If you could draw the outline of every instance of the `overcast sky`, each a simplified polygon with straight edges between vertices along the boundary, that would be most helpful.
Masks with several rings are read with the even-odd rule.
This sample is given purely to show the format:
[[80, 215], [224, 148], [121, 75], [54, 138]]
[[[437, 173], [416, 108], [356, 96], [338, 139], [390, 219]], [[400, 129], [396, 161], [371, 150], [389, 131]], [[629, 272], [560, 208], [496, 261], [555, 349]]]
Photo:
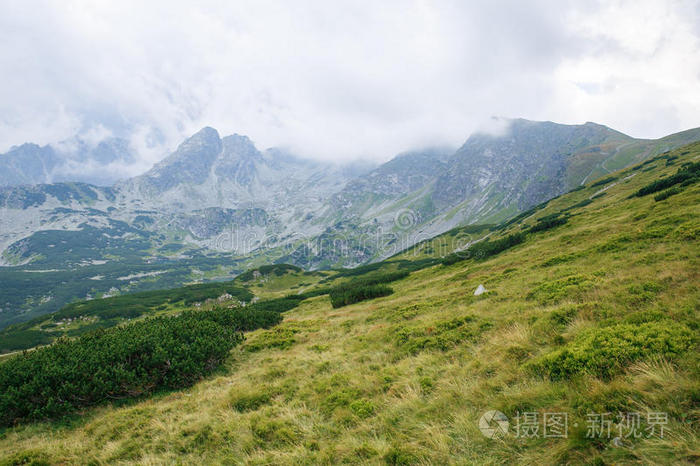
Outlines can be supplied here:
[[491, 115], [571, 123], [598, 122], [638, 137], [656, 137], [700, 125], [700, 1], [635, 0], [631, 1], [380, 1], [129, 1], [0, 1], [0, 153], [21, 142], [52, 143], [78, 134], [95, 141], [110, 134], [129, 137], [140, 152], [142, 170], [203, 126], [214, 126], [222, 134], [248, 134], [260, 148], [284, 145], [305, 156], [338, 160], [362, 157], [382, 161], [403, 150], [433, 144], [459, 145]]

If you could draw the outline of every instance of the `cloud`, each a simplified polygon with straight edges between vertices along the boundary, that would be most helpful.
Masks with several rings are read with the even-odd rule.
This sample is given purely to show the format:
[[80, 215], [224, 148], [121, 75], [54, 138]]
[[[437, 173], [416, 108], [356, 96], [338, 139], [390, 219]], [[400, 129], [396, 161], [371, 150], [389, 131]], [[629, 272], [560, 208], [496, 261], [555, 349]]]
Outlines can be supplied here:
[[577, 123], [594, 120], [639, 137], [656, 137], [697, 125], [700, 112], [700, 12], [698, 2], [641, 0], [604, 2], [543, 1], [464, 2], [460, 1], [227, 1], [183, 2], [173, 1], [5, 1], [0, 7], [0, 89], [0, 151], [26, 141], [48, 144], [80, 134], [109, 134], [130, 138], [141, 156], [133, 171], [146, 169], [186, 137], [207, 124], [225, 134], [248, 134], [260, 147], [283, 146], [307, 156], [336, 160], [362, 157], [382, 161], [403, 150], [434, 144], [456, 146], [493, 115]]

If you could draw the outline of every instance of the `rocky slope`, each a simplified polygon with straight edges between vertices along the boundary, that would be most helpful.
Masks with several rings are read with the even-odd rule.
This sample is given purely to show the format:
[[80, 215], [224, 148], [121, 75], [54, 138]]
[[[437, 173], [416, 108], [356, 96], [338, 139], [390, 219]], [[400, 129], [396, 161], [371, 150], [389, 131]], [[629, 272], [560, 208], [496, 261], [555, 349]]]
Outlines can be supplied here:
[[[546, 200], [571, 190], [589, 180], [700, 138], [700, 129], [689, 130], [657, 140], [635, 139], [599, 124], [567, 125], [518, 119], [508, 121], [507, 130], [501, 134], [474, 134], [455, 153], [433, 150], [401, 155], [359, 179], [353, 181], [331, 198], [325, 218], [330, 225], [324, 233], [342, 241], [352, 250], [358, 238], [381, 238], [373, 242], [374, 250], [368, 259], [386, 258], [399, 250], [457, 226], [472, 223], [497, 223]], [[308, 267], [323, 265], [326, 259], [313, 250], [304, 260], [295, 262]], [[366, 247], [355, 248], [359, 262], [368, 260]]]
[[[150, 273], [152, 263], [167, 263], [171, 269], [186, 261], [193, 269], [176, 280], [200, 280], [226, 277], [243, 265], [280, 261], [289, 262], [311, 269], [339, 266], [352, 266], [388, 257], [413, 244], [460, 225], [476, 223], [498, 223], [522, 211], [605, 174], [699, 138], [699, 128], [656, 140], [638, 140], [598, 124], [570, 125], [510, 119], [504, 134], [473, 134], [459, 150], [432, 148], [405, 153], [378, 167], [342, 165], [306, 160], [279, 149], [258, 150], [249, 138], [236, 134], [222, 138], [214, 128], [205, 128], [182, 143], [176, 150], [146, 173], [106, 188], [80, 183], [60, 183], [0, 188], [0, 259], [5, 275], [30, 270], [45, 274], [105, 267], [124, 267], [128, 274]], [[37, 300], [61, 304], [50, 288], [37, 295], [22, 297], [20, 285], [15, 291], [0, 290], [0, 319], [36, 308]], [[26, 172], [52, 172], [55, 150], [25, 145], [12, 152]], [[122, 290], [118, 283], [96, 279], [87, 286], [82, 282], [76, 288], [95, 296]], [[130, 281], [131, 291], [141, 286], [157, 286], [160, 278], [150, 276]], [[93, 156], [102, 163], [121, 157], [118, 143], [112, 142], [113, 155]], [[0, 156], [0, 163], [10, 160]]]

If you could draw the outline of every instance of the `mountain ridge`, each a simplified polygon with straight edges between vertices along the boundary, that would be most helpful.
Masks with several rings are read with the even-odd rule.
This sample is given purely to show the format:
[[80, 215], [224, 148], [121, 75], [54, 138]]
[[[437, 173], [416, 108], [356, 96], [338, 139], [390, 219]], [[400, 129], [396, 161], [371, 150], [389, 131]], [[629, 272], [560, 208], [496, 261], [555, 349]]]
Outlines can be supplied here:
[[[0, 188], [0, 263], [10, 276], [23, 270], [46, 270], [44, 292], [24, 297], [0, 290], [0, 326], [5, 319], [23, 318], [24, 312], [43, 312], [62, 305], [50, 275], [91, 268], [122, 267], [150, 273], [152, 263], [188, 264], [179, 276], [194, 281], [218, 279], [239, 271], [241, 266], [283, 261], [311, 269], [354, 266], [386, 258], [414, 244], [461, 225], [499, 223], [533, 206], [611, 172], [700, 137], [700, 128], [653, 140], [637, 140], [599, 124], [568, 125], [513, 119], [506, 133], [471, 135], [459, 149], [431, 148], [404, 153], [377, 167], [339, 165], [304, 159], [280, 149], [258, 150], [248, 137], [234, 134], [221, 138], [217, 130], [207, 127], [181, 143], [175, 151], [147, 172], [105, 189], [80, 182]], [[130, 287], [111, 280], [75, 281], [75, 298], [100, 295], [114, 288], [135, 289], [153, 286], [161, 277], [136, 279]], [[204, 270], [190, 265], [200, 261]], [[101, 270], [93, 276], [107, 276]]]

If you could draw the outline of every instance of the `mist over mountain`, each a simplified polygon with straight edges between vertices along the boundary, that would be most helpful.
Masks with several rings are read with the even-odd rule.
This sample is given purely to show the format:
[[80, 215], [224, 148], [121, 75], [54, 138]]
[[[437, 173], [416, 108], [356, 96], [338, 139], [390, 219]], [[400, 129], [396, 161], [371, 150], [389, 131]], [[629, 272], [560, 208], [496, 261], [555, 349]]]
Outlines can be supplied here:
[[108, 137], [93, 145], [77, 137], [57, 144], [41, 146], [31, 143], [27, 143], [12, 148], [4, 154], [0, 154], [0, 186], [15, 186], [72, 181], [89, 183], [101, 186], [108, 186], [128, 176], [130, 166], [136, 162], [135, 152], [129, 145], [127, 139]]
[[[22, 145], [1, 158], [9, 168], [20, 171], [3, 179], [22, 186], [0, 186], [0, 261], [6, 270], [40, 270], [45, 277], [70, 272], [76, 286], [72, 297], [152, 287], [166, 279], [175, 285], [197, 278], [222, 279], [255, 263], [286, 262], [312, 269], [359, 265], [386, 258], [411, 245], [461, 225], [499, 223], [535, 205], [573, 189], [587, 181], [700, 138], [700, 128], [653, 140], [635, 139], [600, 124], [567, 125], [518, 119], [500, 121], [504, 131], [472, 134], [459, 149], [436, 147], [406, 152], [381, 165], [341, 164], [304, 159], [280, 149], [259, 150], [248, 137], [236, 134], [222, 137], [214, 128], [204, 127], [144, 174], [104, 187], [78, 181], [89, 176], [70, 178], [65, 167], [91, 157], [104, 167], [132, 156], [122, 140], [111, 140], [89, 148], [83, 144], [68, 156], [50, 146]], [[54, 309], [71, 296], [59, 297], [53, 284], [24, 295], [5, 299], [0, 321], [13, 321], [30, 308], [39, 313]], [[145, 275], [127, 282], [108, 278], [107, 269], [120, 276]], [[34, 184], [36, 180], [62, 179], [63, 175], [72, 181]], [[164, 275], [148, 275], [163, 270], [172, 270]], [[95, 280], [85, 280], [91, 269]], [[114, 173], [103, 169], [105, 179]]]

